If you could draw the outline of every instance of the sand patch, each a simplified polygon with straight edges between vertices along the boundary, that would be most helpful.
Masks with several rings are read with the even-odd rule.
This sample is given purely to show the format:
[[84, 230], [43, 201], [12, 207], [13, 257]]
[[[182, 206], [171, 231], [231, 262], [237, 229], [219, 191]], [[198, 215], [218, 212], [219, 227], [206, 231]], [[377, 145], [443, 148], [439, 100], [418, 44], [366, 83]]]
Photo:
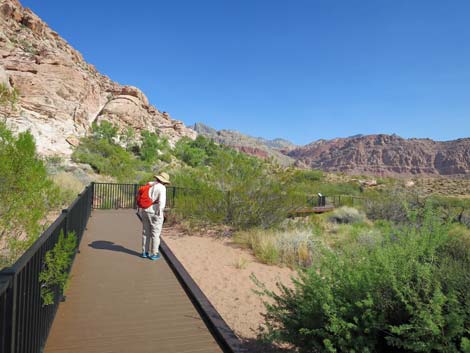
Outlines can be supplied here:
[[297, 274], [289, 268], [282, 268], [259, 263], [249, 250], [244, 249], [233, 243], [229, 237], [221, 237], [192, 235], [186, 235], [177, 227], [165, 228], [163, 234], [164, 239], [169, 246], [227, 323], [241, 339], [252, 340], [256, 338], [259, 326], [263, 321], [262, 313], [266, 312], [261, 298], [252, 291], [257, 288], [249, 276], [253, 274], [270, 289], [276, 289], [276, 282], [280, 282], [288, 286], [292, 285], [291, 277]]

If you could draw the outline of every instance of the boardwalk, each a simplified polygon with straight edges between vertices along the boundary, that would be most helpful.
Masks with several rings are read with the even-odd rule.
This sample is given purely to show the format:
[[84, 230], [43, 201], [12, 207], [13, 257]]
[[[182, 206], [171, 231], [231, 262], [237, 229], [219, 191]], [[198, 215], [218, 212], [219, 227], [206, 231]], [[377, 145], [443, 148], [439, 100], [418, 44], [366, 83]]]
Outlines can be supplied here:
[[222, 352], [166, 262], [162, 259], [155, 262], [140, 258], [140, 223], [133, 210], [114, 210], [110, 211], [94, 211], [90, 220], [73, 267], [71, 284], [66, 294], [68, 299], [60, 306], [45, 348], [45, 353], [157, 353]]

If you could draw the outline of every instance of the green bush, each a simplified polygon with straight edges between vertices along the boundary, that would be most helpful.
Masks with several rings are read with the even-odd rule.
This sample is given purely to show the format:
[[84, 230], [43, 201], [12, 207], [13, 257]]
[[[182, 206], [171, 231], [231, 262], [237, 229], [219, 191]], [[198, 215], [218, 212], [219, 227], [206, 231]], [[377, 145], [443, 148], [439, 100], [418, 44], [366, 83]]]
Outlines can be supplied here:
[[0, 242], [8, 245], [1, 262], [5, 264], [10, 264], [26, 249], [30, 246], [39, 235], [43, 227], [43, 220], [49, 211], [60, 206], [61, 200], [60, 191], [48, 177], [44, 163], [38, 158], [33, 136], [28, 132], [20, 133], [16, 138], [4, 123], [0, 123]]
[[63, 296], [68, 282], [69, 272], [77, 247], [77, 239], [73, 231], [65, 237], [62, 230], [57, 242], [53, 249], [46, 253], [44, 263], [44, 268], [39, 275], [39, 280], [41, 287], [41, 297], [43, 302], [43, 306], [50, 305], [54, 303], [55, 292], [57, 292]]
[[102, 138], [98, 139], [94, 138], [82, 138], [80, 144], [75, 150], [72, 155], [72, 159], [77, 162], [89, 164], [96, 172], [116, 177], [121, 182], [131, 182], [135, 180], [137, 171], [141, 169], [141, 165], [134, 155], [118, 145], [111, 142], [106, 138]]
[[467, 239], [448, 237], [449, 226], [441, 223], [439, 219], [428, 210], [420, 227], [413, 225], [394, 229], [379, 245], [350, 248], [346, 247], [336, 251], [324, 250], [316, 263], [306, 271], [300, 273], [293, 290], [279, 284], [280, 293], [276, 294], [260, 286], [274, 302], [266, 303], [267, 310], [265, 328], [265, 336], [273, 341], [287, 342], [299, 348], [299, 352], [462, 352], [467, 349], [470, 336], [470, 278], [468, 274], [470, 254]]
[[180, 195], [177, 199], [178, 210], [182, 215], [196, 217], [201, 220], [208, 220], [214, 222], [222, 222], [237, 228], [247, 228], [255, 226], [268, 227], [281, 221], [287, 216], [287, 195], [281, 182], [274, 176], [270, 175], [262, 161], [229, 149], [220, 149], [212, 153], [210, 166], [197, 168], [189, 172], [187, 168], [175, 176], [175, 184], [192, 190]]
[[219, 151], [224, 149], [224, 147], [218, 146], [211, 140], [200, 135], [194, 140], [187, 138], [183, 138], [179, 140], [176, 144], [174, 151], [175, 156], [190, 166], [195, 167], [206, 165], [210, 164], [212, 159]]
[[395, 189], [385, 191], [374, 195], [370, 195], [364, 203], [364, 210], [368, 218], [374, 220], [386, 220], [398, 223], [406, 223], [409, 219], [410, 212], [423, 210], [425, 201], [416, 194], [412, 193], [400, 188], [393, 188]]

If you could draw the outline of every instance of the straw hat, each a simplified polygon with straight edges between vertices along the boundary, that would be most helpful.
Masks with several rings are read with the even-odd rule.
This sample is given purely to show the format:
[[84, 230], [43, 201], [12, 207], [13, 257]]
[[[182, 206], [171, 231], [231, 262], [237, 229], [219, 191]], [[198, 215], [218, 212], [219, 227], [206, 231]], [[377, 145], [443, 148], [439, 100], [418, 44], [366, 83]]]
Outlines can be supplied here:
[[162, 183], [165, 184], [170, 184], [170, 178], [168, 174], [164, 172], [163, 172], [158, 175], [156, 175], [153, 177]]

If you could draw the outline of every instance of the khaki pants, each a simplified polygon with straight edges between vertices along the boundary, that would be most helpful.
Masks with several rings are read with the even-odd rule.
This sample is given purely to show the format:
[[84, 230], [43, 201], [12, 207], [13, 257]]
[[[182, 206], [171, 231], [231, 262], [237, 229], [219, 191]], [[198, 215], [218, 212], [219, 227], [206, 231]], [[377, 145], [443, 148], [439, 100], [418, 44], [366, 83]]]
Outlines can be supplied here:
[[142, 238], [142, 253], [148, 252], [150, 256], [158, 254], [159, 250], [160, 240], [160, 236], [162, 228], [164, 218], [165, 217], [143, 211], [141, 213], [143, 227]]

